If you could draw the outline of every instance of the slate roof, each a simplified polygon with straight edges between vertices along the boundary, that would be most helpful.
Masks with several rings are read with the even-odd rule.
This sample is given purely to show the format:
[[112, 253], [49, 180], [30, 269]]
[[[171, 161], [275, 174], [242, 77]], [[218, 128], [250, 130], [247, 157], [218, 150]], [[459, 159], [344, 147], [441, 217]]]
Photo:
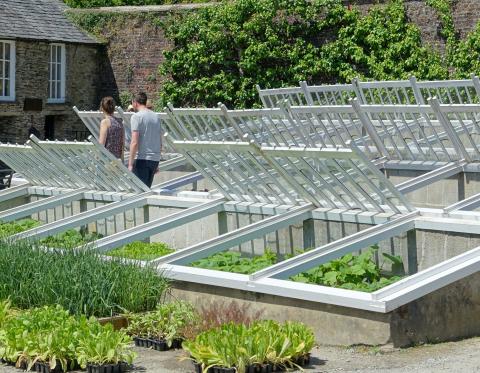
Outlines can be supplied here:
[[97, 42], [92, 38], [78, 28], [66, 17], [65, 12], [68, 7], [60, 0], [0, 0], [0, 38], [13, 39], [27, 39], [42, 40], [54, 42], [62, 42], [92, 44]]

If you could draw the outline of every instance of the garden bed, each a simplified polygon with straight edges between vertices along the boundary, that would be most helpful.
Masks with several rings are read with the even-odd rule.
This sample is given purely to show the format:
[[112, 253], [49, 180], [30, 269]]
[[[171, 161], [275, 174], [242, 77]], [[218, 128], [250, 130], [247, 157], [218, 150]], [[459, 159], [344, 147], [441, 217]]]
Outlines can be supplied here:
[[32, 229], [41, 225], [41, 222], [33, 219], [22, 219], [17, 221], [9, 222], [0, 222], [0, 238], [4, 238], [15, 234], [23, 232], [27, 230]]
[[[367, 292], [372, 292], [398, 281], [404, 273], [402, 258], [384, 253], [381, 256], [385, 262], [379, 266], [374, 259], [374, 255], [378, 250], [378, 246], [373, 246], [358, 255], [349, 254], [291, 277], [292, 281], [336, 287]], [[192, 263], [190, 266], [209, 269], [244, 274], [251, 274], [268, 267], [282, 260], [287, 259], [304, 252], [303, 250], [297, 250], [292, 254], [281, 257], [267, 249], [263, 255], [252, 257], [243, 257], [241, 253], [229, 251], [218, 253]], [[387, 272], [383, 267], [388, 263], [393, 270]]]

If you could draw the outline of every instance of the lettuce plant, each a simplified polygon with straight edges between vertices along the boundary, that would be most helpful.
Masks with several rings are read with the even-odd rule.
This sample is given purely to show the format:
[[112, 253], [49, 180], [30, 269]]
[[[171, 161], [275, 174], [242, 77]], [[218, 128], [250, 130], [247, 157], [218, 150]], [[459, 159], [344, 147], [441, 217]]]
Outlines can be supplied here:
[[153, 242], [155, 243], [148, 243], [137, 241], [123, 246], [119, 248], [116, 248], [107, 252], [107, 255], [132, 259], [141, 260], [150, 260], [175, 252], [167, 244], [163, 243]]
[[18, 221], [10, 222], [0, 223], [0, 237], [7, 237], [27, 230], [32, 229], [42, 224], [41, 222], [31, 219], [23, 219]]
[[103, 237], [102, 235], [95, 232], [90, 233], [86, 233], [80, 232], [74, 229], [70, 229], [62, 233], [44, 238], [45, 239], [40, 240], [40, 244], [52, 248], [64, 248], [69, 249], [84, 245]]

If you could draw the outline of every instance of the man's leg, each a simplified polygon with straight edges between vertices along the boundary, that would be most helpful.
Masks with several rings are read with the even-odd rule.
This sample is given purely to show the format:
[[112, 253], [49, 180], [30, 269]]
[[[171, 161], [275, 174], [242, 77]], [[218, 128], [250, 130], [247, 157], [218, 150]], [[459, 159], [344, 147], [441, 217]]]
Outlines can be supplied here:
[[133, 169], [133, 173], [146, 185], [149, 186], [149, 178], [150, 180], [149, 169], [147, 163], [148, 161], [140, 159], [136, 159]]
[[149, 176], [147, 186], [151, 187], [153, 183], [155, 173], [158, 167], [159, 162], [157, 161], [147, 161], [148, 163]]

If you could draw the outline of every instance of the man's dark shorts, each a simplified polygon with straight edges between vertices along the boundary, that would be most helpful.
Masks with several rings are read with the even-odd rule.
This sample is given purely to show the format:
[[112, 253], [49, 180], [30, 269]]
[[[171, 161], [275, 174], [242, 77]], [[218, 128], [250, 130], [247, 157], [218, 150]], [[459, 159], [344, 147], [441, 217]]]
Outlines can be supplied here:
[[155, 173], [158, 167], [159, 163], [158, 161], [145, 160], [141, 159], [136, 159], [133, 169], [133, 173], [145, 184], [149, 187], [152, 185]]

